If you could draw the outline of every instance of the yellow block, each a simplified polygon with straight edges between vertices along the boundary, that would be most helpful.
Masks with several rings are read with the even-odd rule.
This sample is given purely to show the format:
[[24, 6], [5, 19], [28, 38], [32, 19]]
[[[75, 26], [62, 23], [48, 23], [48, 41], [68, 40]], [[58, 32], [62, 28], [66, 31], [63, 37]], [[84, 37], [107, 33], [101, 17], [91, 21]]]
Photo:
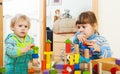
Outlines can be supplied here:
[[74, 71], [74, 74], [81, 74], [81, 71]]
[[50, 55], [46, 55], [46, 64], [50, 64], [51, 60], [51, 56]]
[[54, 52], [44, 52], [44, 54], [49, 54], [49, 55], [53, 53]]
[[73, 65], [74, 64], [74, 60], [73, 62], [74, 58], [72, 54], [70, 54], [70, 65]]
[[46, 69], [50, 69], [51, 68], [51, 64], [46, 64]]
[[75, 54], [75, 63], [78, 64], [79, 62], [80, 54]]

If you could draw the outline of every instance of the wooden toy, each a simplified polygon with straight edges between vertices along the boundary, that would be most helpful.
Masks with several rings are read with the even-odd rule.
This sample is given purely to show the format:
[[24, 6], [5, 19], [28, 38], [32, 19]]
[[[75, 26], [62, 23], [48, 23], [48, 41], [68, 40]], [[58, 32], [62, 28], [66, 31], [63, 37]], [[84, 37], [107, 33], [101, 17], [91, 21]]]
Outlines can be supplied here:
[[[101, 69], [106, 71], [110, 71], [108, 72], [112, 71], [110, 72], [113, 74], [118, 71], [120, 71], [120, 66], [116, 64], [115, 60], [116, 62], [116, 59], [114, 58], [104, 58], [102, 59], [92, 60], [92, 63], [94, 70], [98, 71], [96, 70], [99, 70], [95, 68], [98, 68], [98, 65], [96, 64], [101, 63], [102, 64]], [[100, 72], [99, 74], [101, 74]]]
[[51, 51], [51, 41], [48, 39], [46, 42], [46, 50], [44, 51], [49, 52]]
[[66, 39], [64, 43], [66, 44], [66, 53], [71, 53], [71, 43], [72, 43], [70, 39]]
[[28, 74], [34, 74], [35, 70], [33, 68], [29, 68], [31, 69], [28, 69]]
[[0, 73], [3, 74], [5, 73], [5, 68], [4, 67], [0, 67]]
[[117, 65], [120, 65], [120, 59], [116, 59], [116, 61], [115, 61]]
[[77, 70], [73, 72], [75, 73], [73, 74], [81, 74], [81, 71]]

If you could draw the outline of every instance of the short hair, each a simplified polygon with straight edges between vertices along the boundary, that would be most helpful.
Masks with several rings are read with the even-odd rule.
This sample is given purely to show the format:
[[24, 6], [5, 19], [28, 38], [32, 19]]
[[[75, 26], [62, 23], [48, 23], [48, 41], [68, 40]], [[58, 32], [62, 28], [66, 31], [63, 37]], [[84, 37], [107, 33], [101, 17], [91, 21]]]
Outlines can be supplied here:
[[15, 23], [20, 20], [23, 20], [28, 22], [28, 28], [29, 30], [31, 23], [30, 25], [30, 21], [29, 17], [25, 16], [27, 15], [21, 14], [17, 14], [16, 16], [12, 18], [10, 25], [11, 28], [14, 27]]
[[95, 14], [91, 11], [85, 11], [87, 12], [82, 12], [79, 16], [77, 22], [76, 20], [76, 25], [79, 24], [91, 24], [91, 26], [95, 26], [94, 25], [95, 22], [97, 25], [97, 20]]

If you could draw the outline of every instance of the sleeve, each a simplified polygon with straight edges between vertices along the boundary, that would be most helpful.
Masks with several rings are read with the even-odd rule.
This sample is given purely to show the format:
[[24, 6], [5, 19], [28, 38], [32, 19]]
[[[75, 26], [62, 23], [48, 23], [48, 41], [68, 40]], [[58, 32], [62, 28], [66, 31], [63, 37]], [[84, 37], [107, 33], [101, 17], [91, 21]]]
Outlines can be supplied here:
[[5, 54], [13, 58], [15, 58], [19, 56], [18, 53], [18, 47], [16, 45], [15, 39], [14, 41], [12, 38], [10, 38], [6, 40], [5, 43]]
[[100, 52], [98, 53], [94, 52], [96, 53], [93, 53], [93, 55], [96, 55], [100, 58], [105, 58], [113, 56], [112, 55], [112, 53], [108, 42], [105, 38], [100, 36], [101, 37], [96, 38], [96, 42], [100, 47]]

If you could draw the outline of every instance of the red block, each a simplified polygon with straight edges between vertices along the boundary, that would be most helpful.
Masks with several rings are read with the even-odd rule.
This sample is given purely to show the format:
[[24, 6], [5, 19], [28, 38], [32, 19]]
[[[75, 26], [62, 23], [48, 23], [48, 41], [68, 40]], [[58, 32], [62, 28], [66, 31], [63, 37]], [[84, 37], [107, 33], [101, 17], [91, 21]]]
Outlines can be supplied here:
[[71, 44], [70, 43], [66, 43], [66, 53], [70, 53], [71, 51]]
[[111, 72], [111, 74], [116, 74], [116, 71], [120, 70], [116, 67], [114, 67], [110, 70]]
[[46, 70], [46, 60], [42, 60], [42, 71]]
[[62, 74], [68, 74], [70, 73], [66, 70], [64, 70], [63, 69]]

